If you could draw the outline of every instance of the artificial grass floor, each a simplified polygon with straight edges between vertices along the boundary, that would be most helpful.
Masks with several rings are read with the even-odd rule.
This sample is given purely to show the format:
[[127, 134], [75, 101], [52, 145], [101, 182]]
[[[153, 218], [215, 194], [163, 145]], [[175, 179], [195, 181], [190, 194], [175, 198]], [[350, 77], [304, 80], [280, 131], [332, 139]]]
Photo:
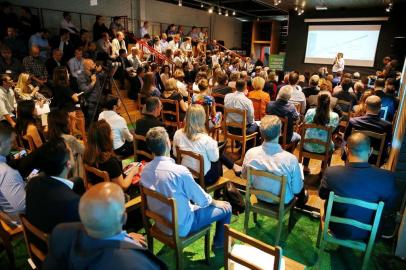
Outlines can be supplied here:
[[[287, 220], [285, 220], [285, 225], [282, 233], [280, 245], [283, 250], [283, 255], [299, 262], [307, 266], [307, 269], [317, 269], [316, 265], [318, 254], [318, 250], [315, 245], [317, 237], [318, 224], [318, 220], [301, 213], [295, 212], [295, 218], [296, 222], [291, 233], [287, 234]], [[361, 269], [362, 257], [361, 253], [350, 249], [338, 247], [333, 245], [328, 246], [322, 257], [322, 270], [335, 269], [346, 269], [350, 270]], [[184, 263], [185, 269], [223, 269], [223, 254], [216, 255], [211, 253], [210, 265], [204, 264], [204, 238], [202, 238], [184, 250]], [[391, 243], [377, 240], [373, 250], [368, 269], [384, 269], [397, 270], [406, 269], [406, 263], [399, 260], [391, 256]], [[255, 225], [251, 215], [249, 226], [248, 234], [267, 243], [272, 244], [274, 240], [274, 233], [276, 230], [276, 220], [258, 215], [258, 225]], [[170, 269], [175, 269], [176, 262], [174, 251], [157, 241], [154, 241], [154, 254], [156, 254], [168, 265]], [[23, 238], [15, 242], [15, 252], [17, 265], [18, 269], [30, 269], [27, 263], [27, 254]], [[244, 215], [240, 215], [238, 218], [233, 215], [231, 227], [239, 231], [243, 230]], [[8, 269], [8, 261], [4, 250], [0, 255], [0, 269]], [[214, 234], [214, 226], [212, 226], [211, 241]]]

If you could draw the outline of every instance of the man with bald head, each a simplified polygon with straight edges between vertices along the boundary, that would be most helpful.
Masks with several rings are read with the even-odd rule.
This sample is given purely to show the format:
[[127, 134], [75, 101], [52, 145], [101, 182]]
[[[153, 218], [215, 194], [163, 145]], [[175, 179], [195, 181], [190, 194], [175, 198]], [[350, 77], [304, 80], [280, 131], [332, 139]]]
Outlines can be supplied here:
[[[392, 138], [392, 124], [389, 122], [381, 119], [379, 116], [381, 109], [381, 100], [377, 95], [372, 95], [366, 99], [366, 115], [358, 117], [351, 118], [347, 127], [345, 131], [344, 138], [345, 142], [351, 134], [353, 129], [356, 130], [363, 130], [370, 131], [381, 134], [386, 134], [385, 148], [382, 155], [381, 162], [380, 166], [383, 165], [388, 155], [388, 148], [390, 145]], [[380, 145], [380, 141], [376, 140], [372, 140], [371, 142], [373, 149], [379, 149]], [[374, 155], [370, 157], [369, 161], [372, 165], [376, 163], [377, 157]]]
[[[320, 186], [319, 195], [322, 199], [328, 199], [330, 191], [333, 191], [336, 195], [346, 197], [377, 203], [381, 201], [385, 202], [383, 219], [396, 207], [397, 193], [395, 185], [395, 175], [390, 171], [378, 168], [369, 164], [368, 160], [372, 150], [370, 146], [370, 139], [365, 135], [361, 133], [355, 133], [347, 138], [346, 150], [348, 158], [348, 163], [343, 166], [336, 166], [328, 167], [325, 172]], [[345, 218], [349, 218], [357, 220], [361, 222], [370, 224], [373, 217], [374, 211], [346, 204], [338, 204], [333, 207], [332, 215]], [[365, 240], [370, 235], [367, 231], [359, 229], [353, 226], [344, 225], [336, 223], [331, 223], [330, 228], [335, 236], [339, 238], [357, 240]], [[382, 220], [381, 224], [385, 223]]]
[[291, 143], [300, 141], [301, 137], [298, 133], [294, 132], [293, 129], [294, 124], [299, 118], [300, 114], [296, 110], [295, 106], [291, 103], [287, 102], [290, 100], [293, 89], [291, 85], [284, 85], [279, 91], [277, 96], [276, 101], [272, 101], [267, 105], [266, 112], [269, 115], [275, 115], [279, 117], [283, 117], [287, 118], [288, 122], [287, 129], [287, 137], [286, 139], [287, 143]]
[[120, 186], [111, 182], [103, 182], [94, 186], [83, 195], [79, 204], [79, 212], [81, 223], [67, 223], [57, 226], [54, 230], [50, 238], [49, 252], [43, 265], [43, 270], [52, 269], [96, 269], [101, 270], [106, 269], [133, 269], [166, 269], [166, 266], [162, 262], [146, 249], [145, 245], [145, 241], [142, 235], [132, 233], [128, 234], [122, 228], [126, 221], [127, 217], [125, 210], [125, 199], [124, 194]]

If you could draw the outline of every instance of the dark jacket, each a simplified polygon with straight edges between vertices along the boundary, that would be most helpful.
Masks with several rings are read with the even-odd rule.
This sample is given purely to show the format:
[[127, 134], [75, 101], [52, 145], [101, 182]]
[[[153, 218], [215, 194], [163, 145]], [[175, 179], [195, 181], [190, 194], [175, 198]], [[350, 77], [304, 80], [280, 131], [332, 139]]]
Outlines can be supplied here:
[[62, 59], [59, 66], [58, 65], [58, 63], [51, 57], [46, 60], [45, 64], [48, 74], [49, 78], [52, 79], [53, 77], [53, 73], [55, 69], [60, 66], [64, 66], [66, 65], [62, 63]]
[[302, 92], [303, 92], [306, 98], [307, 98], [312, 95], [318, 95], [318, 94], [320, 90], [317, 86], [308, 86], [310, 87], [305, 87]]
[[[136, 121], [136, 126], [135, 133], [139, 135], [146, 136], [146, 134], [149, 130], [151, 128], [160, 126], [161, 127], [165, 127], [163, 123], [157, 118], [151, 115], [145, 114], [141, 118]], [[139, 150], [150, 152], [144, 142], [138, 142], [137, 146]], [[145, 157], [140, 157], [140, 161], [141, 160], [145, 159]], [[170, 134], [170, 138], [172, 138], [174, 134]]]
[[40, 175], [30, 180], [27, 185], [26, 190], [26, 214], [27, 218], [30, 222], [41, 230], [47, 233], [51, 232], [55, 226], [61, 223], [79, 221], [78, 205], [79, 205], [80, 196], [77, 194], [65, 184], [55, 179], [41, 173]]
[[[344, 166], [333, 166], [327, 168], [321, 183], [319, 195], [322, 199], [328, 199], [329, 192], [334, 191], [335, 195], [357, 199], [375, 203], [382, 201], [385, 203], [384, 208], [384, 212], [389, 212], [395, 209], [397, 201], [397, 193], [395, 185], [395, 176], [392, 172], [374, 167], [367, 163], [350, 163]], [[333, 205], [332, 215], [342, 217], [354, 219], [364, 223], [372, 224], [373, 215], [374, 211], [345, 204], [338, 203]], [[359, 229], [355, 227], [336, 223], [330, 223], [330, 228], [335, 236], [339, 238], [350, 239], [365, 239], [370, 235], [367, 231]]]
[[266, 110], [266, 114], [271, 115], [275, 115], [281, 117], [286, 117], [288, 120], [287, 132], [287, 136], [286, 140], [288, 143], [292, 141], [291, 140], [293, 132], [293, 126], [295, 121], [299, 119], [299, 115], [295, 108], [293, 104], [291, 104], [286, 101], [282, 99], [279, 99], [275, 101], [271, 101], [267, 106]]
[[105, 240], [93, 238], [87, 235], [83, 226], [79, 223], [70, 223], [57, 226], [50, 237], [50, 245], [49, 252], [42, 266], [43, 270], [96, 270], [109, 270], [113, 269], [128, 270], [138, 270], [167, 269], [166, 265], [149, 251], [140, 247], [133, 243], [121, 240]]

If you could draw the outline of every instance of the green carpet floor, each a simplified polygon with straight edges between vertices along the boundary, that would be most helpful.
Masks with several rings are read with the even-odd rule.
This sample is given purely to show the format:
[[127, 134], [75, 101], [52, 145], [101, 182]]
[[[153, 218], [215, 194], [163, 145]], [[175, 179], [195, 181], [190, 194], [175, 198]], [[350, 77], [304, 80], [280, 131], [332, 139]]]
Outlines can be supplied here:
[[[287, 236], [287, 222], [282, 234], [281, 245], [284, 255], [301, 263], [306, 265], [308, 269], [316, 269], [315, 265], [318, 255], [318, 251], [315, 246], [317, 236], [318, 224], [318, 220], [299, 213], [295, 213], [296, 223], [291, 233]], [[322, 255], [322, 269], [346, 269], [351, 270], [361, 269], [362, 257], [362, 253], [345, 248], [329, 245], [326, 252]], [[204, 243], [203, 238], [184, 250], [184, 261], [185, 269], [223, 269], [223, 254], [216, 256], [211, 252], [211, 262], [210, 266], [204, 264]], [[378, 240], [375, 245], [369, 265], [369, 269], [384, 269], [397, 270], [406, 269], [406, 263], [399, 260], [391, 256], [392, 252], [391, 243]], [[249, 225], [249, 235], [268, 243], [272, 244], [274, 240], [274, 233], [276, 229], [276, 224], [275, 220], [258, 215], [259, 224], [255, 226], [251, 217]], [[154, 253], [158, 255], [171, 269], [175, 269], [175, 255], [174, 251], [158, 242], [154, 240]], [[17, 264], [18, 269], [30, 269], [26, 262], [27, 256], [24, 240], [16, 241], [15, 248]], [[244, 216], [242, 215], [238, 218], [233, 216], [231, 227], [242, 232]], [[0, 255], [0, 269], [8, 269], [8, 262], [4, 250]], [[212, 238], [214, 234], [214, 226], [212, 226]]]

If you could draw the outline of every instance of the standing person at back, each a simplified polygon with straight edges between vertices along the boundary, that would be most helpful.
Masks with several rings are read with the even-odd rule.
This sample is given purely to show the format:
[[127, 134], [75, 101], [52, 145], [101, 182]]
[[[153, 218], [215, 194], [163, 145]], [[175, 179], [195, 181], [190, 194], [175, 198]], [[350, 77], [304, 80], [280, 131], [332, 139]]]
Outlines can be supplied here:
[[[390, 171], [377, 168], [367, 163], [371, 152], [371, 147], [369, 138], [361, 133], [354, 133], [347, 140], [347, 145], [345, 149], [348, 157], [348, 163], [343, 166], [332, 166], [327, 168], [322, 180], [319, 192], [319, 196], [324, 200], [328, 199], [330, 191], [334, 191], [335, 195], [377, 203], [381, 201], [385, 202], [383, 220], [387, 213], [395, 210], [397, 193], [395, 183], [395, 175]], [[339, 203], [334, 205], [332, 215], [345, 218], [349, 218], [357, 220], [361, 222], [370, 224], [373, 217], [373, 211], [358, 207]], [[347, 225], [334, 223], [330, 223], [330, 228], [336, 237], [345, 239], [360, 240], [364, 240], [368, 238], [369, 232]], [[385, 224], [382, 219], [380, 224]]]
[[343, 72], [345, 64], [344, 58], [343, 57], [343, 53], [339, 52], [336, 57], [333, 63], [332, 71], [333, 73], [334, 74], [338, 72]]
[[300, 112], [298, 113], [304, 114], [306, 111], [306, 98], [303, 92], [302, 93], [302, 88], [298, 85], [297, 85], [299, 78], [299, 73], [295, 71], [290, 73], [288, 78], [289, 84], [292, 88], [292, 94], [290, 99], [289, 102], [296, 104], [300, 104]]

